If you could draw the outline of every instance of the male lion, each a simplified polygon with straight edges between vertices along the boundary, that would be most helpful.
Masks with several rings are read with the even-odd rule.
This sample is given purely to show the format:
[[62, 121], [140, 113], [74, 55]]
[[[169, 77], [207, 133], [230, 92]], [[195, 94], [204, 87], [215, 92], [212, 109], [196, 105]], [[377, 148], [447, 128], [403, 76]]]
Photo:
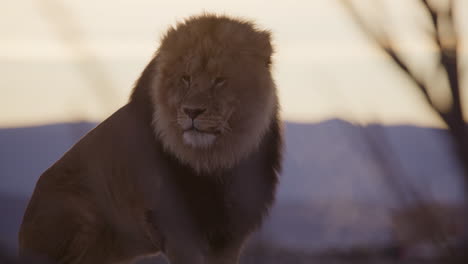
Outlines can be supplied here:
[[273, 200], [281, 158], [281, 138], [276, 89], [270, 72], [272, 49], [269, 32], [257, 28], [250, 22], [222, 16], [204, 14], [187, 20], [168, 30], [163, 38], [159, 49], [138, 80], [128, 103], [85, 136], [40, 177], [24, 217], [20, 232], [20, 254], [45, 257], [57, 263], [128, 263], [140, 256], [164, 253], [172, 264], [225, 263], [237, 263], [242, 246], [249, 234], [259, 226]]

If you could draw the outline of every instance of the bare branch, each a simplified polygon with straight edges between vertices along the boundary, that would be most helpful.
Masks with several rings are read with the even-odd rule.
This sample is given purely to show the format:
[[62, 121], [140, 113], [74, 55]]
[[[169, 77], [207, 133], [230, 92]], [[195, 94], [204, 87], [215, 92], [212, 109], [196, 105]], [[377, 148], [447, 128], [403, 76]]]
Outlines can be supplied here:
[[[447, 12], [443, 14], [448, 27], [442, 31], [440, 23], [441, 18], [437, 11], [428, 3], [428, 0], [421, 0], [421, 2], [429, 14], [434, 28], [434, 38], [439, 50], [439, 61], [442, 68], [446, 73], [448, 80], [451, 93], [452, 103], [450, 110], [445, 115], [444, 121], [446, 122], [449, 127], [461, 129], [464, 124], [460, 94], [458, 64], [458, 40], [456, 37], [455, 23], [453, 13], [453, 0], [450, 0]], [[442, 34], [444, 33], [449, 35], [444, 36]], [[449, 39], [443, 40], [444, 37]]]
[[[433, 29], [430, 33], [435, 42], [438, 49], [439, 63], [439, 67], [445, 72], [449, 84], [452, 102], [448, 111], [444, 111], [438, 108], [432, 101], [428, 92], [427, 85], [435, 85], [428, 82], [423, 82], [415, 76], [392, 46], [386, 34], [380, 36], [371, 30], [369, 24], [365, 22], [356, 10], [352, 3], [346, 0], [341, 0], [342, 5], [347, 8], [353, 19], [366, 34], [373, 39], [378, 46], [391, 57], [394, 62], [414, 83], [423, 94], [431, 109], [438, 114], [448, 127], [448, 130], [452, 137], [456, 152], [464, 171], [465, 191], [468, 192], [468, 135], [461, 102], [460, 89], [460, 76], [458, 62], [459, 43], [454, 14], [454, 0], [448, 0], [448, 9], [443, 11], [435, 9], [429, 2], [429, 0], [420, 0], [422, 5], [430, 17], [431, 25]], [[459, 256], [453, 256], [455, 260], [460, 257], [461, 263], [466, 263], [467, 256], [465, 252], [468, 247], [468, 230], [463, 235], [464, 243]], [[468, 198], [466, 204], [468, 211]]]
[[[364, 32], [368, 36], [386, 53], [401, 70], [405, 72], [410, 79], [418, 88], [423, 94], [426, 100], [434, 111], [445, 120], [446, 117], [444, 113], [437, 108], [435, 104], [431, 98], [427, 88], [425, 84], [413, 74], [408, 66], [396, 52], [389, 38], [387, 33], [385, 33], [383, 29], [379, 37], [379, 35], [369, 27], [369, 24], [365, 22], [361, 15], [358, 12], [355, 7], [350, 1], [346, 0], [339, 0], [342, 4], [348, 11], [351, 15], [353, 19], [356, 23]], [[420, 1], [426, 2], [425, 0]]]
[[437, 13], [430, 5], [427, 0], [421, 0], [421, 2], [430, 15], [432, 23], [435, 29], [436, 28], [437, 28], [438, 21], [438, 17]]

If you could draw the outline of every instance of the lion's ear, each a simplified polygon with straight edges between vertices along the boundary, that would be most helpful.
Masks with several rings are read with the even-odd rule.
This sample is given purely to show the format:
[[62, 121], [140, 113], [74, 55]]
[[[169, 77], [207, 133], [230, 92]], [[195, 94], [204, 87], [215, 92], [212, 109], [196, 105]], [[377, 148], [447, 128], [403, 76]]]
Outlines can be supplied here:
[[269, 67], [270, 66], [272, 62], [271, 58], [274, 52], [273, 47], [271, 43], [271, 34], [269, 31], [263, 30], [258, 33], [258, 36], [256, 42], [256, 46], [257, 52], [260, 56], [264, 62], [267, 67]]

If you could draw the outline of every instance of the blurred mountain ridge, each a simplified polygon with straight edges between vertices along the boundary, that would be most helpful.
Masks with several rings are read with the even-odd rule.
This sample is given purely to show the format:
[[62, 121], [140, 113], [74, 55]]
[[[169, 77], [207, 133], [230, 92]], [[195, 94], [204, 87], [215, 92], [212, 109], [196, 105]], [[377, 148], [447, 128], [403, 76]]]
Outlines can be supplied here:
[[[453, 153], [450, 138], [446, 130], [408, 125], [388, 125], [373, 124], [361, 126], [339, 119], [333, 119], [317, 123], [301, 123], [285, 122], [285, 161], [276, 203], [263, 227], [252, 239], [251, 244], [261, 243], [280, 248], [309, 251], [348, 247], [356, 245], [380, 245], [390, 242], [389, 211], [399, 205], [399, 194], [388, 185], [388, 177], [396, 178], [412, 191], [418, 193], [418, 199], [442, 201], [448, 203], [460, 203], [462, 195], [461, 170]], [[17, 232], [25, 207], [39, 176], [88, 131], [95, 127], [97, 123], [87, 122], [75, 122], [26, 127], [0, 129], [0, 215], [0, 243], [15, 250], [17, 243]], [[383, 159], [397, 161], [398, 169], [389, 173], [381, 166], [382, 160], [375, 155], [375, 147], [385, 155]]]

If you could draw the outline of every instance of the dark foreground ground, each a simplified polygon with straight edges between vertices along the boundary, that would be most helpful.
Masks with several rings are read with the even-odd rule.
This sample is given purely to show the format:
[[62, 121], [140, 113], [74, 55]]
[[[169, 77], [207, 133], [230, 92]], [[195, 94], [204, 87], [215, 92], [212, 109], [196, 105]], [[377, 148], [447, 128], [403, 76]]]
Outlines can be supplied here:
[[[257, 249], [247, 249], [241, 259], [240, 264], [456, 264], [467, 264], [468, 262], [454, 262], [447, 259], [412, 259], [399, 259], [394, 256], [388, 256], [388, 252], [380, 253], [382, 252], [365, 252], [361, 251], [343, 252], [335, 253], [335, 252], [320, 254], [310, 254], [298, 252], [294, 252], [278, 249], [273, 250], [269, 249]], [[167, 264], [163, 257], [157, 257], [157, 258], [141, 260], [138, 264]]]
[[[377, 258], [379, 257], [364, 259], [346, 259], [339, 257], [317, 257], [319, 256], [312, 257], [288, 256], [282, 255], [284, 256], [279, 256], [261, 257], [263, 258], [249, 256], [243, 258], [240, 264], [447, 264], [450, 263], [445, 261], [425, 260], [399, 260], [384, 258]], [[139, 263], [140, 264], [167, 264], [168, 262], [161, 260], [146, 260]]]
[[[399, 259], [394, 256], [388, 256], [388, 252], [378, 252], [371, 253], [367, 251], [334, 252], [319, 254], [310, 254], [298, 252], [294, 252], [278, 249], [274, 250], [263, 248], [264, 249], [252, 248], [245, 251], [241, 259], [240, 264], [467, 264], [468, 262], [464, 261], [456, 261], [448, 259], [405, 259]], [[0, 264], [54, 264], [52, 263], [36, 260], [27, 260], [20, 262], [9, 252], [0, 250]], [[137, 264], [169, 264], [162, 256], [152, 258], [144, 259], [137, 262]]]

